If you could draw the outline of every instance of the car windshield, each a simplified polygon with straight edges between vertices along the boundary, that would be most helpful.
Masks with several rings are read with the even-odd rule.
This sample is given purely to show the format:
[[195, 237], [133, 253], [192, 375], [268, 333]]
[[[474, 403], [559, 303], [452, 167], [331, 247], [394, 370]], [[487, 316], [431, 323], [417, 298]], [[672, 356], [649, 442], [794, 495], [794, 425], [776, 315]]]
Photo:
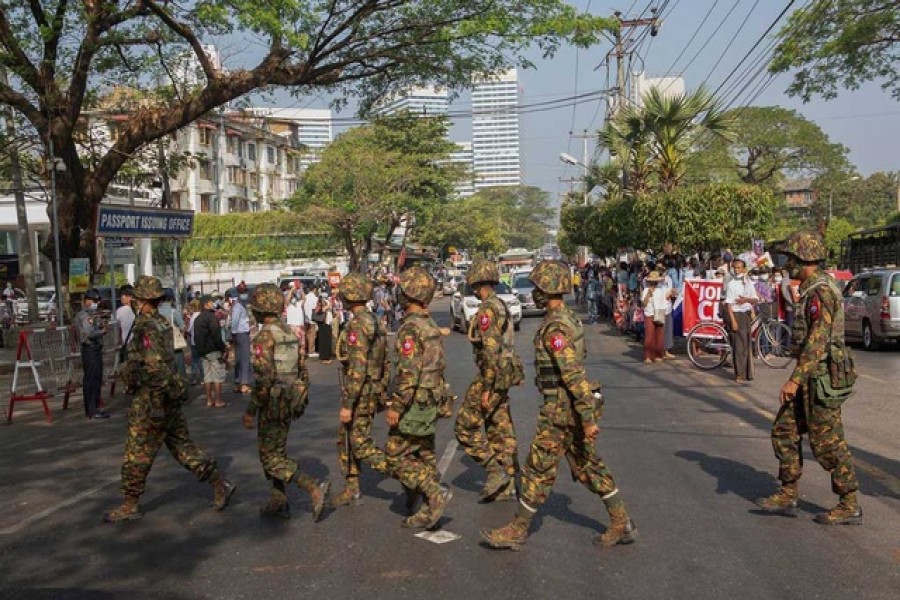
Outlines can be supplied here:
[[526, 277], [518, 277], [514, 282], [512, 286], [515, 290], [524, 291], [531, 290], [535, 287], [532, 281]]
[[53, 300], [54, 292], [52, 291], [40, 291], [40, 290], [36, 292], [37, 302], [50, 302]]

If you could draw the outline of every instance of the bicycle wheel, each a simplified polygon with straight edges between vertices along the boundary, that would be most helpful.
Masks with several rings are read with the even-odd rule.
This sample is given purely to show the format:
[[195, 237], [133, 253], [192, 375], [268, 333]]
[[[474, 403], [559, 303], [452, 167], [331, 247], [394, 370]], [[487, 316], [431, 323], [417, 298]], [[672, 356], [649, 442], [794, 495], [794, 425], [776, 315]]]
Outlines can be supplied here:
[[687, 338], [687, 351], [690, 361], [697, 367], [704, 370], [709, 370], [719, 367], [725, 362], [727, 355], [731, 352], [731, 348], [728, 336], [724, 328], [715, 323], [708, 322], [695, 325], [689, 332]]
[[[787, 367], [793, 359], [790, 350], [791, 330], [786, 324], [775, 320], [771, 320], [762, 325], [756, 339], [756, 353], [767, 366], [782, 369]], [[767, 345], [769, 351], [764, 353]]]

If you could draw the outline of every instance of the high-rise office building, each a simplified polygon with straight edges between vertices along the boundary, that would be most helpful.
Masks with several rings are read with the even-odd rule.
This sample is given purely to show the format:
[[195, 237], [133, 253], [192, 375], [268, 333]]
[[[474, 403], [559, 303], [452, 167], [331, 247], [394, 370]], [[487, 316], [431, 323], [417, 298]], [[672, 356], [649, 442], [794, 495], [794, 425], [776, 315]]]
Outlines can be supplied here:
[[475, 182], [474, 186], [475, 190], [497, 186], [516, 186], [521, 184], [522, 172], [520, 159], [518, 110], [519, 90], [516, 69], [495, 76], [476, 80], [472, 94], [472, 152]]
[[651, 89], [656, 88], [665, 96], [670, 97], [684, 95], [686, 90], [685, 85], [685, 80], [681, 77], [666, 77], [658, 78], [648, 77], [643, 73], [639, 73], [631, 79], [631, 87], [629, 93], [629, 99], [631, 103], [639, 107], [643, 106], [643, 98]]
[[472, 143], [467, 141], [465, 142], [453, 142], [457, 145], [457, 150], [451, 153], [450, 161], [460, 164], [470, 171], [470, 176], [456, 185], [455, 190], [459, 197], [466, 197], [471, 196], [475, 193], [475, 189], [471, 175], [473, 167], [473, 160]]
[[376, 108], [375, 112], [382, 115], [393, 115], [405, 110], [418, 116], [442, 116], [447, 115], [449, 107], [449, 96], [446, 89], [433, 86], [427, 87], [414, 87], [401, 93], [386, 101]]

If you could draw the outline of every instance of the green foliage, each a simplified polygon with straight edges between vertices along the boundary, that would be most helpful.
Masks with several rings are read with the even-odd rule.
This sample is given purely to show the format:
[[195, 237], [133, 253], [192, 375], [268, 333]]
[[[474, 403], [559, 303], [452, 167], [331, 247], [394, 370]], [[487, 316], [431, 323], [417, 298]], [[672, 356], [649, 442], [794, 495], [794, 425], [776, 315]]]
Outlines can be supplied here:
[[425, 244], [441, 247], [451, 245], [488, 254], [496, 254], [513, 247], [536, 248], [542, 245], [547, 229], [547, 223], [553, 216], [554, 212], [550, 205], [550, 195], [539, 188], [528, 186], [509, 186], [483, 189], [473, 196], [449, 202], [434, 213], [428, 221], [417, 225], [416, 239]]
[[[840, 256], [841, 244], [849, 235], [858, 230], [853, 224], [842, 218], [833, 218], [828, 224], [825, 233], [824, 240], [829, 252], [829, 256], [836, 258]], [[829, 260], [829, 264], [835, 264], [836, 260]]]
[[814, 95], [829, 99], [836, 97], [839, 87], [857, 89], [866, 81], [876, 81], [896, 99], [900, 101], [900, 76], [897, 69], [900, 59], [897, 43], [900, 39], [900, 13], [896, 2], [888, 0], [830, 0], [810, 3], [808, 8], [794, 12], [779, 34], [779, 44], [775, 49], [769, 69], [773, 74], [796, 70], [793, 80], [787, 91], [791, 95], [800, 97], [807, 103]]
[[866, 229], [886, 224], [888, 215], [897, 208], [897, 193], [900, 186], [900, 172], [885, 173], [877, 172], [868, 177], [850, 181], [846, 176], [840, 179], [830, 178], [822, 178], [814, 183], [820, 191], [818, 213], [827, 214], [828, 195], [833, 193], [832, 204], [833, 215], [842, 217], [858, 228]]
[[763, 184], [777, 189], [788, 178], [829, 173], [839, 173], [844, 177], [851, 168], [847, 157], [848, 149], [841, 145], [833, 143], [817, 124], [806, 119], [796, 111], [779, 107], [744, 107], [729, 111], [726, 116], [734, 123], [731, 137], [705, 136], [691, 161], [691, 182], [725, 182], [739, 180], [749, 184]]
[[771, 226], [778, 201], [770, 191], [757, 186], [726, 184], [710, 184], [706, 185], [685, 186], [671, 192], [641, 196], [635, 202], [631, 231], [639, 231], [647, 236], [647, 240], [652, 247], [658, 248], [667, 242], [679, 245], [683, 251], [710, 250], [725, 247], [748, 247], [754, 238], [766, 238]]
[[[535, 44], [548, 57], [565, 41], [585, 48], [599, 42], [601, 33], [618, 28], [617, 20], [582, 14], [562, 0], [423, 0], [416, 2], [385, 2], [285, 0], [249, 0], [178, 2], [143, 0], [137, 2], [38, 0], [30, 1], [0, 1], [0, 61], [10, 72], [10, 85], [0, 84], [0, 102], [13, 108], [27, 120], [44, 143], [52, 139], [56, 153], [68, 167], [58, 178], [62, 259], [91, 252], [91, 239], [82, 240], [81, 231], [93, 231], [93, 216], [108, 187], [126, 161], [144, 147], [228, 103], [249, 95], [282, 87], [299, 97], [330, 95], [338, 108], [356, 97], [364, 114], [377, 100], [417, 84], [434, 83], [455, 91], [472, 86], [473, 75], [494, 74], [513, 66], [531, 67], [524, 51]], [[131, 102], [115, 143], [90, 159], [78, 155], [83, 115], [101, 106], [112, 90], [124, 87], [149, 91], [140, 102]], [[237, 64], [215, 66], [204, 49], [223, 37], [252, 40], [255, 51], [240, 54]], [[200, 64], [194, 73], [184, 74], [185, 65]]]
[[655, 190], [668, 191], [675, 189], [686, 175], [693, 147], [704, 137], [729, 137], [733, 124], [733, 117], [723, 112], [719, 102], [707, 89], [701, 88], [693, 92], [679, 95], [668, 95], [658, 88], [652, 88], [644, 97], [643, 106], [627, 105], [621, 108], [598, 136], [598, 143], [610, 152], [618, 165], [626, 171], [626, 192], [636, 196]]
[[447, 122], [445, 118], [418, 118], [408, 115], [377, 119], [372, 124], [352, 129], [342, 134], [324, 150], [321, 161], [308, 169], [302, 186], [288, 204], [291, 209], [300, 213], [311, 222], [327, 223], [342, 242], [350, 258], [351, 269], [356, 269], [361, 257], [368, 255], [376, 232], [388, 238], [404, 217], [414, 217], [415, 222], [428, 221], [432, 212], [452, 196], [454, 184], [464, 176], [463, 167], [448, 160], [456, 145], [446, 140]]
[[[180, 244], [179, 257], [183, 266], [195, 260], [212, 266], [226, 262], [240, 263], [256, 261], [275, 262], [315, 256], [334, 251], [340, 244], [328, 228], [316, 222], [305, 219], [302, 215], [279, 211], [256, 213], [242, 213], [225, 215], [196, 215], [194, 233], [192, 238]], [[159, 262], [170, 267], [173, 255], [171, 240], [154, 241], [154, 248], [159, 248]]]

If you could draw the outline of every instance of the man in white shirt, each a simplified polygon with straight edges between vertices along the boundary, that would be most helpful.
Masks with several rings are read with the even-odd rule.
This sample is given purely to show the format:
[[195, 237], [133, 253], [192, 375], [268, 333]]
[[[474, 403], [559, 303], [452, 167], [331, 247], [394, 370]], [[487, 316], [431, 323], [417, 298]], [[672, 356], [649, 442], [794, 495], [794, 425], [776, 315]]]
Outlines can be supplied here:
[[250, 361], [250, 327], [249, 316], [245, 308], [238, 298], [238, 294], [236, 290], [230, 293], [231, 307], [230, 324], [235, 356], [234, 381], [236, 393], [251, 393], [252, 376]]
[[126, 284], [121, 287], [119, 292], [121, 305], [116, 310], [115, 316], [119, 329], [119, 345], [125, 347], [135, 319], [135, 313], [131, 306], [134, 291], [131, 285]]
[[316, 346], [316, 338], [318, 330], [317, 324], [314, 320], [314, 314], [319, 300], [318, 291], [314, 286], [305, 294], [303, 307], [304, 309], [306, 336], [308, 356], [315, 358], [319, 355], [315, 352]]
[[754, 306], [758, 303], [759, 299], [754, 286], [747, 276], [746, 271], [746, 265], [742, 259], [736, 258], [732, 263], [734, 275], [725, 285], [725, 322], [731, 333], [735, 381], [741, 383], [753, 379], [753, 370], [751, 344], [751, 324], [753, 317]]

